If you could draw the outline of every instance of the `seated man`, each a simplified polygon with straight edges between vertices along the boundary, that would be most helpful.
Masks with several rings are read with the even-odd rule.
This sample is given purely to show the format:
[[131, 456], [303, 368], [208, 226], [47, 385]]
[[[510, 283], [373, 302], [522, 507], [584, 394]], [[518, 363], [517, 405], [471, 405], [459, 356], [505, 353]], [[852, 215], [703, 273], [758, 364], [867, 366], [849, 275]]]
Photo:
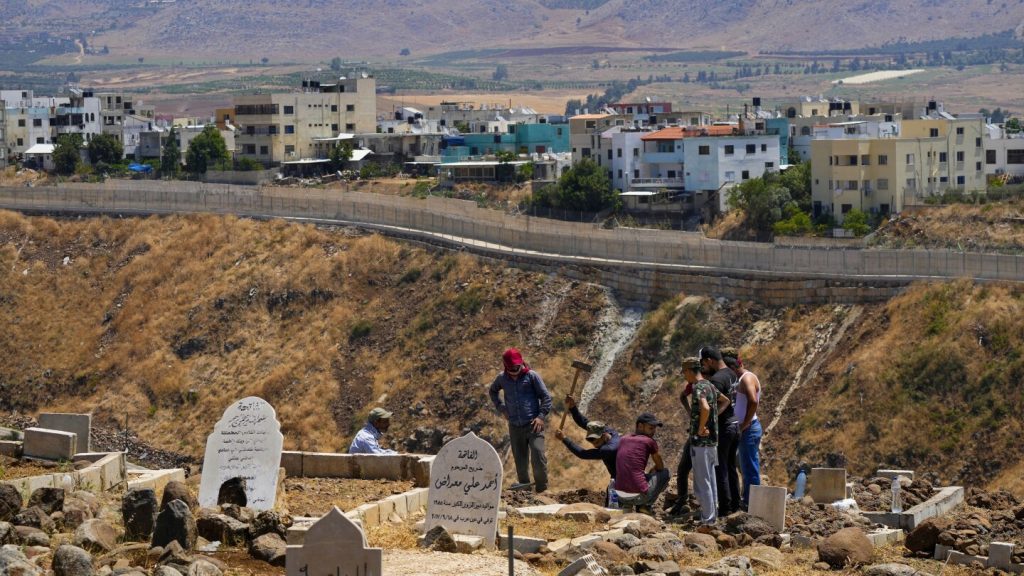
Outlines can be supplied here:
[[585, 450], [570, 439], [560, 430], [555, 431], [555, 435], [573, 455], [580, 459], [587, 460], [602, 460], [611, 478], [615, 479], [616, 469], [616, 454], [619, 447], [620, 437], [618, 432], [598, 421], [591, 421], [581, 414], [574, 399], [570, 396], [566, 396], [565, 403], [576, 425], [587, 431], [586, 439], [594, 448]]
[[370, 411], [367, 423], [356, 435], [349, 448], [349, 454], [397, 454], [396, 451], [383, 448], [379, 445], [379, 438], [389, 429], [392, 413], [383, 408], [377, 407]]
[[[653, 438], [657, 428], [664, 425], [651, 413], [641, 413], [636, 420], [635, 433], [621, 438], [616, 459], [616, 491], [619, 497], [619, 502], [623, 507], [632, 506], [639, 512], [653, 515], [651, 507], [666, 488], [670, 479], [670, 473], [665, 467], [657, 443]], [[645, 472], [648, 460], [653, 461], [654, 467], [650, 473]]]

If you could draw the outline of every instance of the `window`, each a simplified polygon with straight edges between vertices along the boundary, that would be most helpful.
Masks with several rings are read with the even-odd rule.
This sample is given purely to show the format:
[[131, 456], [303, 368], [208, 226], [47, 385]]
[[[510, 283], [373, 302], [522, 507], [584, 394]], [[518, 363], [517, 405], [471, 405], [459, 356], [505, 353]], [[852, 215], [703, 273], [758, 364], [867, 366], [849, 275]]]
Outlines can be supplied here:
[[929, 133], [930, 137], [935, 138], [939, 136], [939, 132], [938, 128], [930, 128]]
[[286, 114], [294, 114], [294, 106], [285, 105], [284, 107], [283, 105], [283, 113]]
[[18, 120], [18, 124], [17, 122], [18, 127], [25, 127], [26, 125], [26, 120], [23, 118], [19, 119]]
[[706, 145], [701, 145], [698, 149], [698, 154], [701, 155], [710, 155], [710, 146]]
[[23, 140], [22, 138], [17, 138], [17, 146], [21, 147], [22, 146], [24, 145]]
[[852, 204], [842, 204], [841, 207], [841, 214], [845, 214], [849, 213], [852, 209]]
[[965, 185], [965, 176], [961, 175], [956, 177], [957, 178], [956, 182], [958, 186], [962, 186]]
[[273, 135], [277, 134], [278, 132], [278, 126], [276, 125], [269, 125], [268, 128], [268, 134]]
[[41, 127], [42, 125], [42, 119], [40, 118], [37, 118], [33, 119], [33, 126], [36, 127]]
[[810, 136], [811, 134], [811, 128], [808, 126], [804, 126], [800, 128], [801, 136]]
[[888, 163], [888, 159], [887, 155], [879, 155], [878, 158], [878, 164], [881, 165], [887, 165]]
[[975, 140], [975, 144], [977, 148], [981, 148], [982, 146], [982, 139], [981, 137], [977, 137]]
[[612, 160], [613, 156], [613, 152], [612, 149], [608, 149], [607, 154], [607, 156], [608, 160]]
[[743, 181], [750, 179], [749, 170], [743, 170], [741, 174], [741, 178]]
[[906, 157], [906, 164], [909, 165], [914, 165], [915, 159], [914, 154], [907, 154]]
[[347, 132], [354, 132], [355, 130], [355, 124], [353, 123], [346, 123], [345, 128]]
[[294, 154], [295, 149], [294, 145], [285, 145], [284, 150], [285, 154], [288, 155]]
[[623, 172], [620, 168], [617, 172], [618, 173], [618, 177], [620, 180], [623, 176]]
[[889, 183], [888, 179], [884, 178], [878, 178], [877, 181], [876, 186], [878, 190], [889, 190]]
[[956, 158], [957, 162], [963, 162], [965, 159], [965, 152], [963, 151], [957, 151], [956, 154]]
[[766, 152], [767, 150], [767, 145], [765, 144], [761, 144], [761, 150], [762, 152]]
[[992, 165], [997, 163], [996, 154], [996, 150], [986, 150], [986, 164]]
[[294, 125], [285, 125], [284, 128], [284, 133], [287, 134], [295, 134]]
[[854, 166], [858, 165], [858, 156], [856, 155], [849, 155], [848, 158], [848, 165], [850, 166]]
[[909, 189], [916, 189], [916, 179], [914, 178], [909, 178], [907, 179], [906, 180], [906, 187]]
[[1024, 149], [1017, 149], [1015, 150], [1007, 150], [1007, 164], [1024, 164]]
[[587, 129], [595, 129], [596, 127], [596, 121], [591, 120], [587, 120], [589, 121], [586, 121], [585, 126]]
[[581, 153], [582, 157], [590, 157], [591, 155], [591, 148], [582, 148], [582, 152]]
[[754, 144], [747, 144], [746, 147], [746, 152], [747, 154], [751, 154], [756, 153], [756, 145]]
[[977, 163], [976, 161], [976, 171], [982, 171], [982, 162], [978, 161]]
[[942, 163], [946, 163], [947, 161], [947, 153], [945, 152], [939, 152], [939, 162]]
[[963, 135], [964, 133], [964, 128], [962, 127], [957, 127], [956, 130], [956, 134], [959, 135]]
[[635, 147], [633, 149], [633, 157], [639, 157], [639, 148]]
[[[331, 127], [332, 132], [337, 133], [339, 130], [339, 125], [335, 123], [336, 124], [332, 124]], [[392, 132], [393, 132], [393, 128], [392, 128], [388, 130]]]
[[244, 154], [255, 155], [256, 151], [256, 148], [254, 144], [244, 144], [243, 147], [243, 152]]
[[[355, 105], [353, 104], [347, 104], [346, 107], [346, 111], [349, 112], [354, 112], [355, 110]], [[332, 106], [332, 111], [336, 111], [333, 109], [337, 107], [336, 106]]]
[[36, 139], [36, 143], [39, 144], [43, 144], [45, 143], [45, 139], [42, 137], [37, 137]]
[[[939, 178], [939, 182], [942, 183], [948, 183], [948, 177], [946, 176], [940, 176]], [[931, 181], [931, 178], [929, 178], [929, 181]]]
[[263, 145], [265, 146], [260, 146], [260, 154], [262, 155], [266, 155], [269, 153], [268, 150], [268, 146]]
[[774, 168], [774, 162], [765, 162], [764, 164], [766, 169], [770, 169]]
[[859, 186], [859, 184], [857, 180], [849, 180], [847, 181], [846, 182], [846, 190], [858, 190]]
[[864, 166], [870, 165], [870, 155], [861, 155], [860, 160], [861, 165], [866, 165]]
[[616, 157], [621, 158], [622, 156], [622, 149], [620, 148], [619, 147], [616, 151]]
[[668, 170], [667, 176], [669, 179], [673, 179], [676, 178], [677, 174], [675, 170]]
[[733, 171], [726, 171], [725, 174], [725, 179], [728, 181], [734, 181], [735, 179], [735, 172]]
[[734, 154], [734, 146], [732, 145], [725, 145], [724, 150], [724, 154], [726, 155], [730, 155]]

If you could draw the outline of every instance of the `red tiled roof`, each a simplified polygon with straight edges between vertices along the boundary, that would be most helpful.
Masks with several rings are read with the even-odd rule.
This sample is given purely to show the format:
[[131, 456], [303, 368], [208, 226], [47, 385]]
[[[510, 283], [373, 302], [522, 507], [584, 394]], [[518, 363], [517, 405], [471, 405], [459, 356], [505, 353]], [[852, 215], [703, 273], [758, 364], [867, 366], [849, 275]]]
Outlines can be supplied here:
[[737, 127], [729, 125], [720, 125], [716, 126], [690, 126], [686, 127], [672, 126], [665, 128], [642, 137], [642, 141], [678, 140], [688, 137], [713, 136], [719, 136], [732, 135]]

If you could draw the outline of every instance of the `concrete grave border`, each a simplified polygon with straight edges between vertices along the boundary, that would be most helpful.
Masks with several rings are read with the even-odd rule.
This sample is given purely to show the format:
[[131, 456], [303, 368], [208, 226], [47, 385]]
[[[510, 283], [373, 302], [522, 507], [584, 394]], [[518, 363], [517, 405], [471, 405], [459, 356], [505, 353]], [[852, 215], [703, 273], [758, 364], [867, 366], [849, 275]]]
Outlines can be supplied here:
[[873, 522], [885, 525], [891, 528], [900, 528], [909, 532], [926, 520], [930, 518], [944, 515], [964, 501], [964, 488], [959, 486], [942, 487], [929, 499], [901, 513], [864, 511], [860, 512], [866, 517]]
[[[934, 559], [956, 565], [970, 565], [978, 561], [987, 568], [994, 568], [1016, 574], [1024, 574], [1024, 564], [1017, 564], [1012, 562], [1012, 555], [1015, 547], [1014, 543], [992, 542], [990, 545], [989, 556], [985, 557], [965, 554], [945, 545], [935, 544]], [[995, 544], [1001, 547], [1001, 557], [994, 558], [992, 548]]]
[[125, 457], [124, 453], [118, 452], [111, 453], [82, 453], [76, 455], [76, 460], [86, 460], [92, 462], [91, 465], [80, 470], [71, 470], [29, 477], [1, 481], [16, 487], [22, 495], [24, 500], [37, 488], [46, 487], [59, 488], [63, 487], [65, 478], [69, 476], [76, 489], [82, 489], [94, 492], [102, 492], [126, 484], [127, 478]]

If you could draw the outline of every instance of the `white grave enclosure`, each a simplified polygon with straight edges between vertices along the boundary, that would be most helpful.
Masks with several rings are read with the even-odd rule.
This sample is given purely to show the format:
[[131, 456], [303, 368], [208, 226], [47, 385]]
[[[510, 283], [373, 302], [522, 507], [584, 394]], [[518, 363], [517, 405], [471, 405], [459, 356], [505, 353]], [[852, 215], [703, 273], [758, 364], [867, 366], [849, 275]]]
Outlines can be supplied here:
[[280, 466], [283, 438], [274, 408], [261, 398], [253, 396], [240, 400], [228, 407], [208, 438], [203, 465], [199, 496], [200, 505], [204, 507], [216, 507], [219, 490], [224, 481], [237, 477], [244, 478], [246, 485], [247, 506], [257, 510], [268, 510], [273, 508], [276, 499], [278, 472]]
[[305, 536], [303, 544], [286, 546], [286, 576], [382, 576], [382, 548], [367, 548], [365, 535], [358, 525], [345, 516], [336, 506], [310, 527]]
[[451, 441], [441, 448], [431, 466], [425, 531], [442, 525], [449, 533], [483, 537], [485, 546], [492, 549], [495, 545], [499, 504], [503, 475], [502, 463], [495, 449], [488, 443], [471, 433]]

